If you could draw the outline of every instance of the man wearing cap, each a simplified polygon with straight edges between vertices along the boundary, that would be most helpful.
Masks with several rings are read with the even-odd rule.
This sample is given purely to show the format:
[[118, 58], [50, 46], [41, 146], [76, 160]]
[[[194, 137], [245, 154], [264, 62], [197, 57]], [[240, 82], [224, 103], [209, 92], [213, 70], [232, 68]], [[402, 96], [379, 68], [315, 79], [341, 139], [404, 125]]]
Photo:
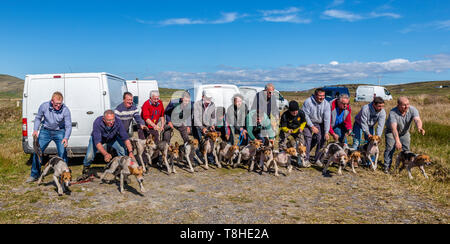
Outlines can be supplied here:
[[280, 144], [284, 143], [286, 139], [290, 139], [290, 135], [294, 140], [300, 139], [304, 144], [302, 133], [305, 127], [306, 123], [306, 118], [304, 112], [299, 107], [298, 102], [293, 100], [289, 102], [289, 109], [282, 114], [280, 124]]
[[[145, 102], [142, 107], [141, 116], [147, 125], [150, 130], [139, 131], [139, 139], [143, 139], [147, 138], [150, 134], [153, 135], [155, 142], [159, 142], [159, 135], [163, 130], [165, 123], [163, 102], [159, 98], [159, 93], [156, 89], [150, 92], [150, 99]], [[159, 121], [161, 121], [161, 126], [158, 125]]]
[[194, 124], [193, 135], [195, 139], [201, 141], [202, 137], [206, 134], [208, 130], [215, 131], [216, 118], [215, 116], [216, 108], [214, 102], [212, 102], [212, 97], [208, 95], [206, 91], [202, 91], [202, 99], [194, 103], [194, 107], [193, 118]]
[[348, 94], [340, 94], [339, 97], [331, 101], [331, 114], [330, 133], [336, 142], [338, 141], [342, 143], [348, 143], [346, 138], [352, 131], [351, 108], [349, 104], [350, 100]]
[[[58, 154], [66, 163], [68, 161], [66, 148], [68, 145], [68, 140], [71, 134], [72, 128], [71, 112], [67, 106], [63, 102], [63, 95], [59, 92], [54, 92], [52, 95], [51, 100], [40, 105], [39, 109], [34, 121], [34, 126], [33, 137], [37, 137], [38, 142], [40, 146], [40, 149], [43, 153], [51, 141], [55, 142]], [[34, 153], [32, 163], [31, 174], [27, 181], [28, 183], [36, 181], [40, 177], [41, 171], [41, 164], [40, 157]]]

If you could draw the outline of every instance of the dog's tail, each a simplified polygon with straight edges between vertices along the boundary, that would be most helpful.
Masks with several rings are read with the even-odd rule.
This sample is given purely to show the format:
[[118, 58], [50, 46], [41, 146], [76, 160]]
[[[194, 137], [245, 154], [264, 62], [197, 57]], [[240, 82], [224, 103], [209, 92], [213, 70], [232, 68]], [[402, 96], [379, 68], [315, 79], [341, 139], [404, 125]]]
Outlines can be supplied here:
[[34, 152], [37, 156], [40, 163], [41, 162], [42, 164], [43, 153], [40, 146], [39, 141], [37, 136], [33, 136], [33, 148]]

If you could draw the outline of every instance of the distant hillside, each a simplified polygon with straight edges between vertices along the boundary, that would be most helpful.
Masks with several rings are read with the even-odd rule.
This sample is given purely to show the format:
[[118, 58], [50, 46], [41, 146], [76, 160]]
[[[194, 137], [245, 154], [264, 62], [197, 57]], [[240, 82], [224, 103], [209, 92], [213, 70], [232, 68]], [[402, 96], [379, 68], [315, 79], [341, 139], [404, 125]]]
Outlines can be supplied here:
[[0, 96], [5, 97], [21, 97], [21, 96], [23, 89], [24, 82], [23, 80], [13, 76], [2, 74], [0, 74]]

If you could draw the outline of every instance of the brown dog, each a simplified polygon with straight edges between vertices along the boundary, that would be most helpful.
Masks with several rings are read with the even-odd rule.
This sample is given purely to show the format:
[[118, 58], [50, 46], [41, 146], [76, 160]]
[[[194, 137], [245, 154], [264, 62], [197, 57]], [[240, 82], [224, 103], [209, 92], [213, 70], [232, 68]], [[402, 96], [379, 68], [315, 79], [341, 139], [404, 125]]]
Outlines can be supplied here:
[[231, 165], [233, 164], [233, 160], [237, 158], [239, 154], [239, 147], [236, 145], [231, 145], [225, 142], [221, 142], [220, 144], [219, 153], [218, 158], [219, 156], [219, 162], [221, 163], [223, 162], [227, 164], [227, 165]]
[[[377, 168], [377, 164], [379, 155], [379, 150], [378, 146], [380, 145], [381, 141], [381, 137], [376, 135], [371, 135], [373, 136], [369, 136], [369, 142], [362, 146], [361, 149], [362, 152], [366, 159], [369, 160], [370, 163], [374, 172]], [[375, 162], [372, 161], [371, 156], [375, 156]]]
[[179, 165], [180, 158], [181, 160], [179, 146], [178, 142], [174, 142], [176, 143], [174, 145], [170, 145], [168, 149], [168, 156], [170, 164], [169, 165], [171, 168], [173, 173], [177, 173], [176, 172], [174, 165], [174, 160], [176, 160]]
[[145, 189], [143, 185], [143, 167], [138, 165], [138, 163], [131, 158], [127, 156], [117, 156], [112, 159], [108, 169], [104, 171], [104, 172], [100, 178], [102, 182], [107, 174], [112, 174], [116, 177], [120, 176], [120, 193], [124, 193], [124, 181], [126, 181], [129, 175], [135, 175], [136, 179], [140, 186], [141, 192], [145, 192]]
[[[246, 146], [241, 149], [239, 154], [237, 162], [233, 165], [233, 168], [237, 167], [239, 164], [240, 166], [241, 160], [249, 161], [248, 160], [252, 161], [250, 163], [254, 162], [254, 161], [258, 151], [262, 145], [262, 142], [259, 140], [256, 140], [252, 141]], [[250, 168], [249, 167], [249, 171], [253, 170], [253, 168], [250, 170]]]
[[356, 174], [355, 167], [357, 167], [359, 166], [357, 165], [362, 163], [362, 155], [360, 151], [354, 150], [349, 149], [347, 152], [348, 156], [348, 163], [350, 163], [352, 168], [352, 172]]
[[203, 156], [204, 159], [205, 169], [208, 169], [208, 160], [207, 155], [212, 153], [214, 157], [215, 161], [219, 168], [221, 168], [221, 165], [218, 159], [219, 144], [220, 132], [207, 132], [205, 136], [203, 138], [200, 144], [200, 151]]
[[278, 171], [278, 166], [285, 167], [287, 168], [287, 174], [291, 173], [293, 167], [291, 163], [291, 157], [294, 156], [294, 157], [298, 156], [300, 157], [297, 153], [296, 149], [293, 147], [289, 147], [291, 148], [287, 148], [285, 151], [277, 152], [273, 152], [273, 157], [272, 155], [273, 160], [268, 164], [267, 168], [270, 170], [272, 164], [274, 166], [275, 172], [275, 176], [279, 176]]
[[427, 180], [429, 178], [426, 173], [424, 167], [426, 164], [427, 166], [431, 164], [431, 160], [430, 156], [422, 154], [417, 155], [410, 151], [401, 151], [397, 157], [396, 165], [395, 168], [395, 172], [399, 167], [399, 173], [406, 167], [410, 179], [413, 179], [411, 172], [412, 167], [419, 167], [422, 173]]
[[194, 158], [199, 162], [201, 162], [201, 160], [200, 160], [195, 152], [199, 147], [199, 143], [197, 139], [191, 139], [183, 145], [180, 145], [179, 150], [180, 156], [180, 160], [184, 159], [182, 158], [186, 159], [186, 163], [187, 162], [191, 172], [194, 173], [194, 169], [192, 165], [192, 161]]

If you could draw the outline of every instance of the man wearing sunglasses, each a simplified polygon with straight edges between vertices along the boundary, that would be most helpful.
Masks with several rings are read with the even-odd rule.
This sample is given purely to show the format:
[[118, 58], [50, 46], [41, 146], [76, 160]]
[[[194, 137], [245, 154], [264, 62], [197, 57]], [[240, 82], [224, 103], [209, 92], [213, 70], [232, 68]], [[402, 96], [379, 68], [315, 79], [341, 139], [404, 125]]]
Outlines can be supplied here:
[[351, 108], [349, 103], [350, 101], [348, 94], [341, 94], [338, 98], [331, 101], [331, 114], [330, 133], [336, 142], [338, 141], [342, 143], [344, 142], [347, 143], [346, 137], [351, 134], [352, 130], [351, 112]]
[[[71, 134], [72, 128], [71, 113], [67, 106], [64, 105], [62, 92], [54, 92], [50, 101], [44, 103], [40, 105], [38, 112], [35, 118], [34, 125], [33, 137], [37, 137], [42, 152], [44, 152], [52, 140], [56, 145], [58, 156], [60, 157], [66, 162], [68, 161], [66, 148], [68, 145], [68, 140]], [[27, 181], [28, 183], [36, 181], [40, 175], [41, 163], [40, 158], [34, 153], [32, 163], [31, 174]]]

